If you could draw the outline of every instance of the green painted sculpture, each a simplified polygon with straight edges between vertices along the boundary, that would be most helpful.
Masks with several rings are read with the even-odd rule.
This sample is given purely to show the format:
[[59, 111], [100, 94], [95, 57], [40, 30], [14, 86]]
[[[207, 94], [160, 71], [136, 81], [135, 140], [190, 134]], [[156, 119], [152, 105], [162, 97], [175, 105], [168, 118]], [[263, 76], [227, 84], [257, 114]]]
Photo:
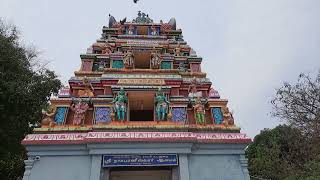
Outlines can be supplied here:
[[167, 118], [168, 113], [169, 101], [167, 101], [167, 99], [163, 92], [162, 91], [160, 87], [158, 91], [158, 93], [157, 91], [155, 102], [156, 102], [156, 106], [157, 120], [159, 121], [166, 120]]
[[128, 99], [125, 92], [123, 88], [121, 88], [118, 94], [114, 99], [112, 102], [114, 103], [114, 105], [115, 111], [117, 115], [117, 119], [120, 121], [126, 120], [125, 119], [125, 115], [127, 111], [127, 105]]
[[206, 124], [205, 117], [205, 108], [201, 101], [202, 100], [198, 97], [195, 101], [195, 105], [193, 106], [194, 110], [195, 117], [197, 125], [198, 124], [204, 125]]

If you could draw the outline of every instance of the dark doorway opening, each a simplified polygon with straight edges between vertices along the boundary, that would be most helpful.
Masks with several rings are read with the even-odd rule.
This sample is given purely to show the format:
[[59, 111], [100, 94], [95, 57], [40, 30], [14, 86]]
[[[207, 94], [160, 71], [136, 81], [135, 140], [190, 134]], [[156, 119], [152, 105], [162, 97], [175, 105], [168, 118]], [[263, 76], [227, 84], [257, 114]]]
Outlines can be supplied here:
[[112, 180], [171, 180], [172, 178], [172, 169], [168, 167], [128, 167], [124, 168], [112, 168], [110, 171], [110, 175], [109, 179]]
[[129, 120], [132, 121], [153, 121], [154, 119], [154, 92], [146, 91], [133, 91], [135, 92], [130, 92], [128, 93], [129, 105]]
[[130, 121], [152, 121], [153, 119], [153, 111], [151, 110], [133, 110], [131, 111], [130, 112]]

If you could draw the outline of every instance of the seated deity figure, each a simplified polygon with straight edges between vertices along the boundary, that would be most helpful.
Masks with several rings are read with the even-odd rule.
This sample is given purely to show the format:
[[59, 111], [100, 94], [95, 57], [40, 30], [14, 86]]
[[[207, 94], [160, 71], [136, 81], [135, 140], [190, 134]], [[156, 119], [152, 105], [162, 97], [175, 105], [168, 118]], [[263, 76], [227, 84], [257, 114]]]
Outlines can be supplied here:
[[132, 51], [130, 50], [128, 50], [124, 55], [123, 60], [125, 68], [133, 68], [134, 66], [134, 56]]
[[230, 114], [228, 107], [224, 106], [226, 107], [223, 107], [221, 108], [223, 116], [223, 122], [222, 122], [225, 126], [234, 125], [234, 120], [232, 114], [231, 112]]
[[192, 98], [197, 97], [202, 97], [202, 92], [197, 90], [198, 81], [195, 76], [194, 78], [193, 76], [193, 80], [192, 78], [191, 83], [189, 87], [189, 94], [188, 96]]
[[123, 88], [121, 86], [121, 88], [117, 96], [113, 99], [112, 103], [114, 103], [114, 107], [117, 117], [117, 118], [119, 121], [123, 121], [125, 120], [125, 116], [127, 111], [127, 105], [128, 99], [125, 92]]
[[134, 28], [131, 24], [128, 28], [128, 33], [129, 35], [133, 35], [134, 33]]
[[48, 109], [45, 111], [46, 110], [42, 110], [43, 118], [41, 122], [41, 125], [52, 127], [53, 126], [57, 123], [54, 122], [54, 119], [56, 112], [57, 109], [56, 106], [52, 105], [50, 105]]
[[202, 103], [200, 97], [196, 97], [198, 98], [195, 101], [195, 105], [193, 106], [194, 110], [195, 117], [196, 121], [196, 125], [197, 124], [205, 125], [206, 124], [205, 117], [205, 107]]
[[102, 50], [102, 54], [110, 55], [108, 54], [112, 53], [112, 49], [110, 45], [111, 44], [105, 44]]
[[157, 30], [155, 26], [151, 26], [151, 35], [154, 36], [158, 35], [158, 34]]
[[157, 93], [155, 99], [156, 107], [157, 119], [158, 121], [162, 121], [167, 119], [168, 111], [170, 102], [169, 102], [161, 89], [160, 87]]
[[84, 87], [85, 88], [78, 91], [78, 96], [81, 97], [94, 97], [94, 89], [88, 78], [85, 76], [82, 81], [82, 83]]
[[84, 123], [86, 113], [89, 108], [89, 107], [88, 103], [85, 102], [80, 99], [78, 102], [72, 104], [72, 106], [70, 108], [74, 113], [73, 121], [73, 125], [83, 125]]
[[177, 69], [178, 69], [178, 71], [182, 72], [186, 72], [187, 71], [187, 67], [186, 69], [184, 62], [179, 62], [179, 65]]
[[160, 68], [161, 60], [161, 56], [159, 52], [155, 51], [154, 50], [151, 54], [151, 68], [155, 69], [159, 69]]

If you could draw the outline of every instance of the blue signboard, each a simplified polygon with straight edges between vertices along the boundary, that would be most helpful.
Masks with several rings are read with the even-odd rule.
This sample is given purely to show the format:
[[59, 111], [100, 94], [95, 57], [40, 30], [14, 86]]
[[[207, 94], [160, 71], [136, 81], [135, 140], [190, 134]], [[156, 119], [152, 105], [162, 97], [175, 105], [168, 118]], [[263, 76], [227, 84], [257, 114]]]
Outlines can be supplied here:
[[103, 155], [103, 159], [102, 166], [105, 167], [114, 167], [143, 166], [177, 166], [178, 164], [178, 159], [176, 154], [164, 154], [162, 155]]

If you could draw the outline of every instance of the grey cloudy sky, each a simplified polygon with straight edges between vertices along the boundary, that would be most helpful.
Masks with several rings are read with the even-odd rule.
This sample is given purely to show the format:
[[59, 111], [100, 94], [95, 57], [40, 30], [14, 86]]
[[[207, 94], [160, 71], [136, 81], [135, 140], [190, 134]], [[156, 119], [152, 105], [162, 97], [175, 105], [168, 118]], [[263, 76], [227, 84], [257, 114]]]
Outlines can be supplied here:
[[79, 54], [85, 52], [87, 47], [100, 38], [102, 25], [107, 25], [109, 12], [118, 20], [126, 17], [130, 20], [136, 17], [137, 11], [141, 10], [147, 13], [156, 21], [162, 20], [166, 22], [172, 17], [177, 18], [177, 26], [183, 30], [184, 39], [204, 58], [202, 69], [206, 72], [221, 96], [229, 99], [229, 107], [234, 111], [237, 125], [241, 127], [242, 131], [252, 137], [265, 127], [273, 127], [281, 122], [269, 116], [271, 110], [270, 99], [275, 93], [275, 88], [280, 87], [283, 81], [295, 81], [300, 72], [315, 73], [320, 67], [320, 0], [204, 0], [198, 1], [192, 0], [140, 0], [137, 5], [130, 0], [93, 0], [89, 1], [73, 0], [0, 0], [0, 17], [18, 26], [22, 34], [25, 43], [36, 47], [42, 51], [43, 58], [49, 63], [49, 67], [57, 72], [65, 83], [80, 66]]

